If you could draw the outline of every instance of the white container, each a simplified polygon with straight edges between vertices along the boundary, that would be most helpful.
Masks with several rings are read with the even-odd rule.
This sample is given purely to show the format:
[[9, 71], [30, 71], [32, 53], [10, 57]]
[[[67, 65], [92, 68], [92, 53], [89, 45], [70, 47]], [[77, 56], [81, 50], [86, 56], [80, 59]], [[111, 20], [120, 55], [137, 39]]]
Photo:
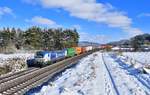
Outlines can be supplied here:
[[92, 46], [88, 46], [84, 48], [87, 50], [85, 51], [89, 51], [93, 49], [93, 47]]

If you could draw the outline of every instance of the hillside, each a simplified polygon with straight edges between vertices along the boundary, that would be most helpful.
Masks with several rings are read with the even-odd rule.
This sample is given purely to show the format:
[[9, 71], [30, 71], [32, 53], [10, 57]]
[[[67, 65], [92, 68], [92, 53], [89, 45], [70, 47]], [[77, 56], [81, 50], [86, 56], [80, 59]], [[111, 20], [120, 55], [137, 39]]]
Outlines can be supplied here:
[[149, 44], [150, 44], [150, 34], [141, 34], [143, 35], [138, 35], [129, 39], [125, 40], [116, 41], [108, 43], [110, 45], [118, 46], [119, 45], [132, 45], [132, 42], [136, 40], [140, 45]]
[[78, 43], [78, 46], [90, 46], [88, 45], [92, 46], [90, 45], [95, 46], [99, 46], [101, 44], [92, 42], [84, 41], [82, 41]]

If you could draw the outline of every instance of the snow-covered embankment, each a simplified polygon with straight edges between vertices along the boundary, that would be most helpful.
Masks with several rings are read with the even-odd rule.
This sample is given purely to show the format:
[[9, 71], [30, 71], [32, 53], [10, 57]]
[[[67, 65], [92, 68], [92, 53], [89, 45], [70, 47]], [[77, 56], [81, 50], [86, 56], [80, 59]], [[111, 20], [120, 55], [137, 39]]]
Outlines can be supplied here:
[[[43, 85], [43, 86], [39, 91], [35, 90], [36, 88], [33, 90], [29, 91], [29, 94], [36, 95], [149, 95], [150, 90], [149, 89], [150, 76], [148, 75], [144, 75], [137, 72], [136, 73], [136, 69], [135, 69], [129, 65], [123, 62], [119, 59], [117, 57], [115, 58], [106, 53], [103, 58], [102, 57], [102, 53], [100, 52], [96, 52], [80, 60], [80, 61], [75, 67], [67, 69], [66, 71], [62, 72], [62, 75], [54, 79], [56, 80], [50, 81], [47, 85]], [[103, 59], [104, 58], [105, 61], [105, 65]]]
[[103, 81], [108, 81], [110, 80], [106, 78], [107, 76], [106, 74], [105, 76], [105, 71], [106, 71], [104, 67], [103, 62], [101, 58], [101, 54], [102, 53], [98, 52], [93, 54], [87, 57], [80, 60], [79, 64], [74, 68], [67, 69], [65, 72], [63, 72], [62, 76], [57, 78], [55, 81], [49, 83], [49, 85], [43, 86], [41, 90], [38, 92], [33, 93], [31, 94], [38, 95], [103, 95], [108, 92], [109, 93], [113, 93], [108, 89], [110, 82], [106, 83]]
[[122, 61], [122, 58], [115, 55], [107, 54], [105, 54], [105, 61], [107, 65], [113, 79], [116, 87], [119, 93], [119, 95], [150, 95], [150, 75], [146, 74], [141, 74], [139, 70], [134, 68], [131, 64], [127, 63], [124, 61]]
[[27, 68], [26, 64], [26, 60], [33, 57], [35, 55], [32, 53], [15, 53], [13, 54], [0, 54], [0, 74], [11, 73], [9, 72], [14, 72], [26, 69]]

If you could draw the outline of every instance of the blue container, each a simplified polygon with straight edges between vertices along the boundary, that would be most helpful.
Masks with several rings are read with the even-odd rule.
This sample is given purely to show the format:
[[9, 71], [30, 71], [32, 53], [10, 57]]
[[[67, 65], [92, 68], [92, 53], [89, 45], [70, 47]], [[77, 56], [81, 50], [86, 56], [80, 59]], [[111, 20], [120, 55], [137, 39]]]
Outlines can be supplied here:
[[65, 57], [65, 50], [60, 50], [62, 51], [57, 51], [57, 57]]
[[53, 61], [57, 61], [65, 58], [66, 56], [66, 51], [64, 50], [60, 50], [58, 51], [53, 51], [51, 54], [51, 59], [52, 63]]

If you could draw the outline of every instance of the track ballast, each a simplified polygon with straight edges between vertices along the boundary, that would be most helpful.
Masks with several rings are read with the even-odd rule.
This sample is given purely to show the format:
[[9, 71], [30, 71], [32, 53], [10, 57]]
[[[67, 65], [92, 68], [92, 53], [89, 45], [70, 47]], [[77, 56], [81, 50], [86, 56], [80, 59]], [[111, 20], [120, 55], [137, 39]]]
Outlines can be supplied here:
[[1, 78], [0, 83], [0, 95], [2, 94], [3, 95], [19, 95], [23, 94], [30, 89], [37, 86], [42, 84], [44, 82], [51, 78], [53, 75], [63, 70], [69, 66], [77, 63], [79, 60], [80, 59], [94, 52], [95, 51], [91, 51], [86, 53], [70, 58], [66, 59], [57, 63], [51, 65], [40, 69], [35, 68], [20, 72], [17, 73], [13, 75], [9, 75], [0, 77]]

